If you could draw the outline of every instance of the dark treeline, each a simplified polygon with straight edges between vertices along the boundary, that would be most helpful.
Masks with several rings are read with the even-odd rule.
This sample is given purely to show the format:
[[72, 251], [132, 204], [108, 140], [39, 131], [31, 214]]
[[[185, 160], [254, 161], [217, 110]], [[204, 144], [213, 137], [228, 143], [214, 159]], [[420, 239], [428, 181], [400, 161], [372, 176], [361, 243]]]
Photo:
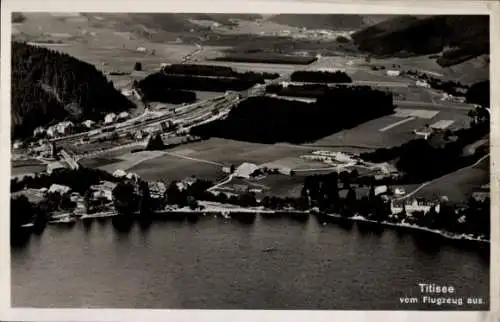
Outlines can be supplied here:
[[242, 54], [229, 54], [223, 57], [219, 57], [214, 59], [216, 61], [242, 62], [257, 63], [282, 64], [298, 64], [307, 65], [317, 60], [317, 57], [294, 56], [271, 53], [249, 53], [245, 54], [241, 53]]
[[[489, 133], [489, 127], [487, 123], [483, 123], [466, 129], [461, 129], [454, 132], [439, 134], [437, 138], [432, 138], [428, 140], [422, 139], [415, 139], [403, 144], [403, 145], [387, 149], [385, 148], [378, 149], [373, 152], [363, 153], [359, 156], [364, 160], [372, 162], [383, 162], [396, 160], [396, 167], [405, 174], [404, 180], [409, 180], [413, 182], [422, 182], [445, 174], [456, 170], [472, 163], [480, 157], [485, 155], [489, 151], [478, 149], [474, 154], [465, 156], [463, 152], [464, 147], [482, 138]], [[438, 145], [435, 141], [439, 141]]]
[[12, 129], [13, 138], [31, 136], [36, 126], [44, 126], [50, 123], [69, 118], [76, 121], [84, 119], [98, 119], [108, 112], [113, 111], [117, 112], [133, 108], [135, 105], [114, 88], [113, 83], [107, 80], [105, 76], [92, 65], [81, 61], [65, 54], [44, 48], [29, 45], [22, 43], [12, 42], [12, 105], [11, 109]]
[[456, 81], [446, 81], [429, 75], [425, 73], [414, 70], [409, 70], [404, 73], [409, 75], [417, 77], [422, 80], [424, 80], [429, 84], [431, 88], [439, 90], [451, 95], [458, 96], [463, 96], [466, 90], [467, 90], [467, 86]]
[[316, 103], [307, 103], [296, 101], [284, 100], [268, 97], [252, 97], [242, 102], [230, 112], [226, 119], [213, 122], [196, 127], [191, 130], [191, 134], [202, 137], [220, 137], [248, 141], [266, 143], [286, 142], [299, 143], [315, 140], [340, 130], [353, 127], [376, 117], [393, 113], [392, 94], [365, 87], [347, 87], [339, 86], [331, 89], [318, 98]]
[[490, 107], [490, 81], [483, 81], [474, 84], [469, 88], [466, 94], [466, 98], [467, 102], [480, 105], [483, 107], [488, 108]]
[[302, 97], [313, 98], [317, 98], [325, 94], [330, 88], [328, 85], [322, 84], [314, 84], [294, 85], [290, 85], [284, 86], [280, 84], [271, 84], [266, 86], [266, 92], [272, 94], [276, 94], [280, 96]]
[[275, 73], [258, 73], [252, 72], [240, 73], [236, 71], [232, 68], [227, 66], [209, 65], [187, 64], [174, 64], [163, 67], [163, 71], [168, 74], [179, 74], [183, 75], [204, 76], [230, 77], [244, 79], [252, 78], [256, 77], [261, 76], [265, 79], [274, 79], [279, 77], [279, 74]]
[[327, 71], [296, 71], [291, 74], [291, 82], [305, 82], [328, 83], [351, 83], [352, 81], [351, 77], [346, 73], [342, 71], [329, 72]]
[[261, 76], [259, 80], [251, 79], [221, 78], [213, 78], [190, 76], [165, 74], [160, 72], [149, 75], [137, 84], [147, 98], [151, 96], [155, 97], [156, 93], [169, 89], [170, 90], [176, 90], [183, 89], [204, 91], [223, 92], [231, 90], [234, 91], [240, 91], [245, 90], [260, 82], [264, 84], [264, 80]]
[[164, 103], [173, 104], [191, 103], [195, 102], [197, 98], [196, 93], [192, 91], [182, 90], [177, 89], [165, 88], [161, 86], [155, 86], [151, 83], [149, 83], [140, 88], [143, 95], [143, 99], [147, 101], [160, 102]]
[[115, 182], [118, 180], [111, 174], [102, 170], [87, 168], [82, 168], [75, 170], [65, 169], [48, 174], [46, 173], [37, 174], [33, 177], [27, 176], [20, 180], [16, 178], [11, 179], [11, 192], [16, 192], [26, 188], [39, 189], [45, 187], [50, 187], [50, 185], [55, 184], [64, 185], [70, 187], [72, 190], [81, 194], [85, 193], [91, 185], [97, 184], [101, 181], [108, 181]]

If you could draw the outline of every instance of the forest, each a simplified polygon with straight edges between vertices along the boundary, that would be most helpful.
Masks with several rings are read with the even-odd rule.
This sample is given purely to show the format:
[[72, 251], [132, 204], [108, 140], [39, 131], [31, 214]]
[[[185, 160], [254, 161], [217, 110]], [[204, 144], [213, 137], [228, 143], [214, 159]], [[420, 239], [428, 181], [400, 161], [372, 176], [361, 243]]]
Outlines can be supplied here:
[[238, 140], [265, 143], [272, 143], [281, 142], [300, 143], [313, 141], [343, 129], [350, 128], [374, 118], [393, 113], [392, 94], [365, 87], [344, 87], [332, 88], [319, 97], [315, 103], [307, 103], [268, 97], [252, 97], [242, 102], [230, 112], [226, 119], [213, 122], [196, 127], [191, 130], [191, 134], [202, 137], [220, 137]]
[[34, 129], [39, 126], [44, 126], [67, 119], [74, 121], [79, 121], [87, 119], [99, 119], [109, 112], [118, 112], [134, 108], [136, 106], [114, 88], [113, 83], [107, 80], [104, 74], [91, 65], [63, 53], [48, 49], [17, 42], [12, 42], [12, 77], [11, 118], [12, 124], [11, 131], [13, 138], [23, 138], [32, 135]]

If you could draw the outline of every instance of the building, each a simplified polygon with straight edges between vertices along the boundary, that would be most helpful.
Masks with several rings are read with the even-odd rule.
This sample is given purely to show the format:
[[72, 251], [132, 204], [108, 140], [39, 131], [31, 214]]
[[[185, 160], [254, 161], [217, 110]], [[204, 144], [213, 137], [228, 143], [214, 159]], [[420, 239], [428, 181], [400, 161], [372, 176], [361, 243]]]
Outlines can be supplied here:
[[114, 173], [113, 171], [113, 176], [117, 178], [122, 178], [126, 176], [127, 174], [126, 172], [120, 169], [117, 169]]
[[398, 70], [387, 70], [386, 73], [387, 76], [393, 76], [391, 77], [400, 76], [401, 72]]
[[46, 129], [42, 127], [39, 127], [35, 128], [35, 129], [33, 133], [33, 137], [34, 136], [37, 137], [35, 136], [46, 134]]
[[429, 127], [426, 127], [421, 129], [415, 130], [414, 131], [415, 135], [418, 136], [423, 137], [426, 141], [434, 132], [434, 130], [433, 129]]
[[138, 47], [136, 50], [139, 52], [145, 52], [148, 50], [144, 47]]
[[59, 193], [60, 195], [64, 195], [68, 194], [72, 190], [70, 187], [62, 185], [56, 184], [52, 184], [48, 190], [49, 193]]
[[247, 162], [243, 163], [235, 169], [234, 175], [235, 177], [244, 178], [248, 179], [255, 171], [259, 169], [259, 166], [256, 165], [251, 163], [245, 163]]
[[113, 195], [112, 193], [116, 185], [115, 183], [106, 181], [102, 181], [97, 185], [93, 185], [89, 188], [94, 192], [92, 193], [93, 199], [105, 199], [109, 201], [113, 201]]
[[124, 111], [124, 112], [119, 113], [117, 117], [118, 120], [125, 120], [129, 118], [129, 113]]
[[47, 163], [46, 172], [49, 174], [51, 174], [55, 172], [64, 170], [69, 168], [69, 165], [67, 163], [60, 161], [55, 161], [57, 162], [52, 162], [48, 164]]
[[148, 186], [150, 194], [151, 199], [164, 199], [165, 195], [167, 189], [165, 183], [161, 182], [162, 181], [159, 181], [155, 182], [148, 182]]
[[417, 80], [415, 84], [416, 86], [426, 88], [430, 88], [430, 84], [429, 84], [425, 81], [421, 80]]
[[94, 127], [96, 122], [92, 120], [87, 120], [83, 122], [82, 121], [82, 125], [83, 125], [88, 128], [90, 129]]
[[386, 185], [382, 185], [384, 186], [379, 186], [375, 187], [374, 192], [375, 195], [379, 195], [384, 194], [388, 192], [388, 189]]
[[400, 213], [404, 211], [408, 214], [411, 214], [415, 212], [420, 211], [426, 213], [430, 211], [432, 207], [435, 207], [435, 211], [439, 214], [440, 206], [439, 202], [438, 204], [419, 199], [408, 200], [404, 199], [406, 200], [400, 201], [391, 200], [391, 213], [393, 214]]
[[118, 116], [114, 113], [110, 113], [106, 115], [104, 119], [104, 124], [111, 124], [115, 122], [117, 117]]

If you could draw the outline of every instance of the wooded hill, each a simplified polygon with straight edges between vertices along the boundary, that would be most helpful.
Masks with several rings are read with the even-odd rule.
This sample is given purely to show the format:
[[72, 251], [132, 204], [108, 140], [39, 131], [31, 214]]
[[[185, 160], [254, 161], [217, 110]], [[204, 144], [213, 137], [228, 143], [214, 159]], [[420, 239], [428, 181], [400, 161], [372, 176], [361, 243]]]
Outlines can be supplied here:
[[405, 56], [441, 53], [437, 61], [441, 66], [451, 66], [489, 52], [489, 18], [485, 15], [481, 16], [475, 15], [441, 16], [422, 16], [418, 17], [408, 16], [401, 16], [387, 20], [354, 33], [352, 37], [360, 49], [378, 56]]
[[91, 65], [65, 54], [41, 47], [31, 46], [23, 43], [13, 42], [12, 46], [11, 115], [11, 132], [13, 138], [21, 138], [30, 136], [35, 128], [67, 119], [74, 121], [102, 118], [107, 112], [118, 112], [133, 108], [136, 106], [114, 88], [113, 83], [106, 78], [104, 74]]

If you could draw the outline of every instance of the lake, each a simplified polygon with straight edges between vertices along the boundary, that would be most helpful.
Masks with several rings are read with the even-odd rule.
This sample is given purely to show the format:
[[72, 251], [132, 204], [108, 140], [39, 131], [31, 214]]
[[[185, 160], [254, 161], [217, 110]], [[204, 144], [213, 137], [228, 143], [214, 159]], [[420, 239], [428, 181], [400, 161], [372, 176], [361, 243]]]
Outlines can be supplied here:
[[[375, 310], [456, 309], [487, 310], [489, 291], [489, 250], [478, 250], [474, 242], [466, 248], [425, 233], [386, 229], [377, 232], [355, 225], [347, 227], [336, 224], [321, 225], [312, 217], [306, 222], [295, 221], [289, 218], [271, 219], [258, 216], [253, 224], [217, 218], [203, 218], [196, 222], [155, 222], [148, 227], [133, 226], [129, 232], [119, 232], [111, 222], [93, 222], [91, 226], [85, 226], [80, 222], [73, 227], [48, 226], [40, 236], [33, 235], [28, 243], [20, 248], [12, 248], [12, 307], [88, 308], [162, 308], [203, 309], [326, 309]], [[454, 287], [457, 292], [447, 297], [482, 298], [483, 303], [458, 306], [453, 304], [436, 305], [422, 303], [422, 294], [418, 283], [431, 283]], [[419, 303], [408, 304], [401, 303], [404, 297], [416, 297]]]

